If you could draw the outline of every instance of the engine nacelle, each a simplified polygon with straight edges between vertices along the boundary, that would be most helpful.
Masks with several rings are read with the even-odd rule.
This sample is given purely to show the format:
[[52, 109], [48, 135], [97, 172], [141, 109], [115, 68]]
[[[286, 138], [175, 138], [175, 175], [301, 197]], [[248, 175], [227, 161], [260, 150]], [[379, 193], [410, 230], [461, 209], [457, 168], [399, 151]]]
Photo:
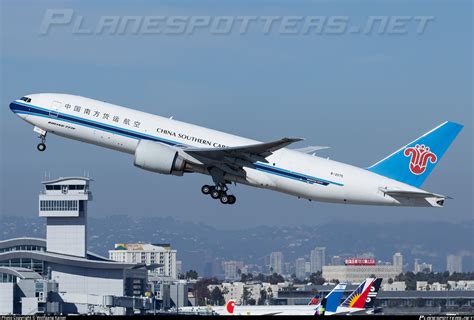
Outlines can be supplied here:
[[135, 151], [134, 165], [142, 169], [163, 174], [167, 174], [182, 175], [183, 173], [185, 162], [176, 149], [172, 147], [156, 142], [148, 140], [140, 140]]

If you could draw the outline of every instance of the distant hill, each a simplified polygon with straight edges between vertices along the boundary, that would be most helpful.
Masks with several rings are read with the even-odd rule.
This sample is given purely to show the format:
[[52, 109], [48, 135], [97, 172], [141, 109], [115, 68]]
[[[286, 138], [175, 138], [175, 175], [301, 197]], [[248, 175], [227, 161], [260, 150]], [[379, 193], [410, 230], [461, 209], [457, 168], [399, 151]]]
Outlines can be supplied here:
[[[205, 263], [216, 259], [233, 260], [242, 260], [247, 263], [263, 264], [265, 256], [274, 251], [283, 251], [285, 260], [293, 262], [297, 257], [308, 256], [310, 250], [317, 246], [327, 246], [328, 261], [330, 256], [344, 254], [354, 256], [366, 252], [372, 252], [376, 258], [385, 261], [391, 261], [394, 252], [399, 251], [404, 255], [404, 260], [410, 271], [413, 267], [413, 258], [419, 258], [428, 263], [432, 263], [437, 271], [446, 270], [446, 254], [464, 254], [463, 263], [464, 271], [474, 271], [474, 225], [471, 220], [464, 223], [421, 222], [378, 224], [368, 222], [358, 223], [333, 223], [315, 226], [282, 227], [258, 226], [240, 230], [222, 230], [203, 224], [180, 221], [170, 217], [140, 217], [120, 215], [114, 215], [103, 218], [90, 218], [88, 231], [89, 239], [89, 250], [106, 256], [115, 243], [132, 242], [171, 243], [172, 247], [178, 250], [178, 259], [183, 261], [183, 269], [187, 270], [192, 268], [202, 272]], [[40, 218], [32, 218], [12, 216], [1, 216], [0, 240], [22, 236], [45, 237], [45, 220]]]

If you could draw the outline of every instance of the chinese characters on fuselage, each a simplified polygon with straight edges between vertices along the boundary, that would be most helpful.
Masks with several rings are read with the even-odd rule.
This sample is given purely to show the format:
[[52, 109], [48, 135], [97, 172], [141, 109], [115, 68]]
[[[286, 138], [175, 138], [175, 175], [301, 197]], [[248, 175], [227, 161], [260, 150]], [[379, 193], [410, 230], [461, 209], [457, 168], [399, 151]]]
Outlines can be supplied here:
[[111, 121], [117, 123], [121, 123], [125, 125], [137, 128], [140, 128], [141, 122], [139, 121], [128, 118], [122, 118], [118, 115], [112, 115], [106, 112], [102, 112], [99, 110], [92, 109], [90, 108], [77, 105], [72, 106], [72, 105], [68, 103], [64, 105], [67, 111], [71, 110], [74, 112], [79, 113], [90, 116], [94, 118]]

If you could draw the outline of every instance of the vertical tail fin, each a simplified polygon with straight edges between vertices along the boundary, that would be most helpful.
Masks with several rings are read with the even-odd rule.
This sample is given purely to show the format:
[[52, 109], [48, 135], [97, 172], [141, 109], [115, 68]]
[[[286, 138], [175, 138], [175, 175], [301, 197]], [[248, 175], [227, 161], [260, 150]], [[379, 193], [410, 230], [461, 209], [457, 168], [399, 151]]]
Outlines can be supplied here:
[[326, 311], [331, 312], [336, 312], [346, 287], [346, 283], [340, 283], [324, 298], [325, 302], [324, 303], [324, 307]]
[[308, 305], [318, 305], [320, 301], [320, 296], [321, 295], [317, 294], [309, 301]]
[[373, 284], [376, 279], [374, 278], [368, 278], [362, 282], [344, 301], [341, 305], [342, 307], [353, 308], [359, 308], [361, 309], [365, 307], [366, 299], [369, 293], [369, 291]]
[[368, 170], [381, 175], [419, 188], [442, 157], [463, 127], [462, 125], [453, 122], [447, 121], [396, 151], [387, 157], [368, 168]]
[[364, 308], [367, 309], [371, 309], [374, 307], [376, 298], [381, 285], [383, 279], [381, 278], [377, 278], [372, 284], [369, 291], [368, 296], [367, 296]]

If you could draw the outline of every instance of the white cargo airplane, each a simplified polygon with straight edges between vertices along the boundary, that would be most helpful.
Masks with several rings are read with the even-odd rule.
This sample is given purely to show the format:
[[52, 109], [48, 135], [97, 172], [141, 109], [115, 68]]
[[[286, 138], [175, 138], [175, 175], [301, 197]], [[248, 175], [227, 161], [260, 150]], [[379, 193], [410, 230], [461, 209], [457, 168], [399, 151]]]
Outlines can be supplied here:
[[28, 95], [10, 103], [11, 110], [24, 120], [33, 125], [41, 140], [37, 147], [40, 152], [46, 149], [45, 140], [48, 132], [61, 136], [133, 154], [135, 166], [149, 171], [165, 174], [182, 175], [189, 172], [203, 173], [212, 176], [214, 186], [204, 185], [201, 190], [224, 203], [235, 204], [236, 196], [228, 194], [227, 184], [234, 182], [277, 191], [306, 199], [333, 203], [401, 206], [442, 207], [447, 197], [422, 190], [421, 185], [453, 141], [463, 126], [453, 122], [445, 122], [368, 168], [360, 168], [309, 154], [325, 147], [309, 147], [301, 149], [289, 149], [284, 147], [303, 139], [290, 138], [264, 143], [174, 120], [75, 95], [42, 93]]

